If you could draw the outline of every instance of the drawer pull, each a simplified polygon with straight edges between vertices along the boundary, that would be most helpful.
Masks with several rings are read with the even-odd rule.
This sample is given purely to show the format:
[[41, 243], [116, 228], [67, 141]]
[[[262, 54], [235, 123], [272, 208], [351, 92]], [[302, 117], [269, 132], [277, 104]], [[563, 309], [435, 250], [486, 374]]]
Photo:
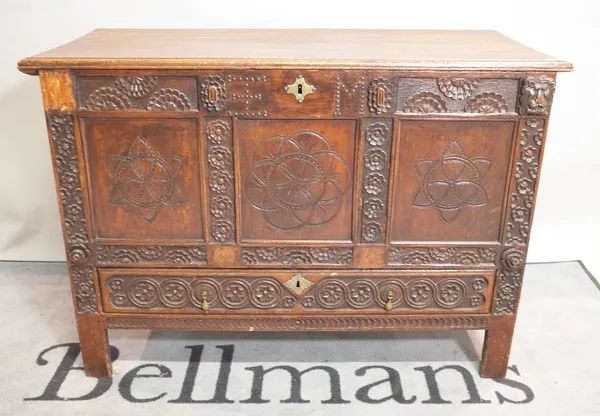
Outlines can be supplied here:
[[206, 291], [203, 291], [201, 295], [202, 302], [202, 306], [201, 307], [204, 312], [208, 312], [208, 311], [210, 308], [207, 298], [208, 295]]
[[307, 95], [311, 94], [316, 92], [316, 87], [307, 83], [307, 81], [300, 75], [298, 75], [294, 83], [291, 84], [284, 87], [284, 91], [290, 94], [294, 95], [298, 103], [302, 103]]
[[385, 305], [385, 310], [388, 312], [392, 311], [393, 307], [392, 300], [393, 300], [393, 296], [390, 292], [387, 297], [387, 301]]

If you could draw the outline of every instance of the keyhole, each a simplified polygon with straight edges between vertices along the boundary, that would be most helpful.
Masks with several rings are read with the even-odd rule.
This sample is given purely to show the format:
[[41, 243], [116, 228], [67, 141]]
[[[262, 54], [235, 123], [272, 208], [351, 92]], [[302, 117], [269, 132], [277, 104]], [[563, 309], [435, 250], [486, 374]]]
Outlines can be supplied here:
[[297, 281], [296, 284], [296, 288], [300, 288], [301, 286], [300, 285], [300, 281]]
[[302, 90], [302, 86], [300, 83], [297, 87], [297, 91], [298, 95], [302, 95], [303, 94]]

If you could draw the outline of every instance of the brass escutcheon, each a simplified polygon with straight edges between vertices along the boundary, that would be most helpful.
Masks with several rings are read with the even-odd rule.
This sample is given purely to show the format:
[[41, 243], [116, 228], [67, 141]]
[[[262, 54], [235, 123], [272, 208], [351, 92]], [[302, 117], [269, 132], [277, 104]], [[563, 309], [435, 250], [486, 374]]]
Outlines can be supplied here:
[[288, 280], [283, 283], [286, 288], [297, 295], [301, 295], [301, 294], [309, 289], [314, 283], [303, 277], [300, 273], [295, 274]]
[[307, 95], [311, 94], [316, 92], [316, 87], [307, 83], [307, 82], [302, 75], [298, 75], [294, 83], [291, 84], [284, 87], [284, 91], [290, 94], [294, 95], [298, 103], [302, 103]]

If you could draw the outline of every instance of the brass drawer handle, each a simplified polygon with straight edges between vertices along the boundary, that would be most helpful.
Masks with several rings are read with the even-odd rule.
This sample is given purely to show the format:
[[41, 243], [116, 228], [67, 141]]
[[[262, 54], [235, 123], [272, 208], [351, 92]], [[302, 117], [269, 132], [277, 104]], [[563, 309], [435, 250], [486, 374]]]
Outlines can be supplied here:
[[207, 313], [210, 308], [210, 306], [207, 300], [207, 296], [208, 296], [206, 289], [205, 291], [203, 291], [201, 295], [202, 303], [201, 307], [204, 312]]
[[387, 301], [385, 305], [385, 309], [387, 312], [391, 312], [393, 308], [392, 299], [393, 301], [393, 296], [390, 292], [387, 297]]

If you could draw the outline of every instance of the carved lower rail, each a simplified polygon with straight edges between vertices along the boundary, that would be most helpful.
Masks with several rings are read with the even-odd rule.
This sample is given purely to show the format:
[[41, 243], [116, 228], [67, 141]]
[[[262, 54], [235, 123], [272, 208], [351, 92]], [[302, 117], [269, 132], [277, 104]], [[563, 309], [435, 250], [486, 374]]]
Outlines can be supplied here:
[[238, 331], [258, 331], [262, 332], [277, 331], [361, 331], [410, 330], [414, 331], [437, 330], [449, 330], [464, 329], [469, 330], [488, 329], [489, 315], [481, 315], [464, 315], [406, 316], [391, 316], [387, 315], [354, 317], [347, 316], [266, 316], [224, 317], [198, 316], [179, 316], [172, 318], [156, 317], [114, 316], [106, 315], [105, 326], [109, 329], [140, 329], [163, 330]]

